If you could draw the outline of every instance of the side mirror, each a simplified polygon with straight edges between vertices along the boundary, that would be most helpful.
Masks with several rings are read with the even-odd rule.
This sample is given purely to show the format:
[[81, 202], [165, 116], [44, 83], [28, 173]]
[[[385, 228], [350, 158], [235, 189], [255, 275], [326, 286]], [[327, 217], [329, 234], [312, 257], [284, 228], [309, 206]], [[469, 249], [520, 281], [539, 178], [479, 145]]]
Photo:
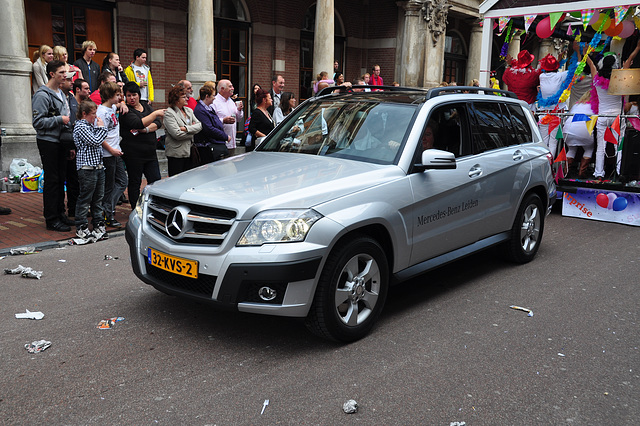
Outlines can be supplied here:
[[456, 164], [455, 155], [451, 152], [435, 149], [428, 149], [422, 152], [421, 164], [414, 165], [415, 169], [420, 172], [430, 169], [456, 169]]

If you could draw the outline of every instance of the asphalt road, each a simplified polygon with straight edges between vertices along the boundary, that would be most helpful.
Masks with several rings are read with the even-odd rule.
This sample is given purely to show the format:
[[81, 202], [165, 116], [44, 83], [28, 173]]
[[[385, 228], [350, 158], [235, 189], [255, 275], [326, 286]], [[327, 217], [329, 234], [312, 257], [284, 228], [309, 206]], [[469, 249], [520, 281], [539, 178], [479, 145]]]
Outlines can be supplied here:
[[[368, 338], [346, 346], [329, 343], [310, 335], [298, 320], [222, 312], [165, 295], [137, 280], [131, 271], [125, 239], [120, 237], [88, 246], [47, 250], [35, 255], [10, 257], [0, 261], [2, 268], [23, 264], [45, 272], [41, 280], [2, 275], [0, 279], [0, 424], [323, 424], [359, 424], [492, 425], [543, 424], [610, 425], [636, 424], [640, 418], [640, 329], [638, 325], [640, 231], [634, 227], [560, 217], [556, 212], [548, 218], [543, 244], [536, 260], [521, 267], [502, 262], [494, 249], [466, 259], [394, 288], [377, 327]], [[52, 346], [42, 353], [29, 354], [23, 345], [41, 339], [52, 341]], [[27, 310], [44, 312], [44, 320], [15, 319], [13, 314]], [[117, 316], [125, 317], [110, 330], [96, 329], [99, 320]], [[341, 405], [351, 398], [359, 403], [357, 414], [344, 414]], [[534, 316], [508, 308], [513, 304], [533, 309]], [[120, 257], [105, 261], [104, 255]], [[264, 400], [270, 401], [261, 415]]]

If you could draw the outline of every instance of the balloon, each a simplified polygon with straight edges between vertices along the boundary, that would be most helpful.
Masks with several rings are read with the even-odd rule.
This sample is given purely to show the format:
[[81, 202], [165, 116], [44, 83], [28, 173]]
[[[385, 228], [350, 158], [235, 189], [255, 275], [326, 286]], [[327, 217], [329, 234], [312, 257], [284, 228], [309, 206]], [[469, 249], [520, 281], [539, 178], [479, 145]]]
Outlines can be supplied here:
[[619, 37], [624, 39], [629, 37], [634, 34], [635, 28], [635, 23], [629, 20], [626, 20], [622, 22], [623, 28], [619, 35]]
[[537, 25], [536, 30], [536, 34], [541, 38], [547, 38], [551, 36], [553, 32], [553, 30], [550, 26], [550, 18], [548, 15], [547, 17], [541, 20]]
[[588, 23], [588, 25], [594, 25], [599, 19], [601, 14], [597, 11], [595, 11], [592, 16], [592, 17]]
[[597, 32], [604, 21], [604, 25], [602, 27], [602, 31], [606, 31], [606, 29], [610, 26], [611, 22], [611, 18], [607, 15], [603, 13], [602, 13], [594, 24], [592, 24], [592, 28]]
[[582, 15], [581, 11], [571, 11], [573, 12], [569, 12], [570, 16], [574, 17], [575, 18], [581, 19]]
[[601, 193], [597, 195], [596, 199], [597, 205], [603, 208], [607, 208], [609, 201], [609, 200], [606, 194], [602, 193]]
[[607, 36], [613, 37], [618, 36], [622, 31], [624, 27], [623, 23], [621, 23], [615, 26], [611, 24], [604, 32]]
[[613, 204], [616, 199], [617, 199], [617, 195], [613, 193], [609, 193], [608, 195], [607, 193], [608, 200], [607, 209], [611, 210], [613, 208]]
[[616, 211], [620, 211], [624, 210], [627, 206], [628, 203], [625, 197], [618, 197], [613, 203], [613, 210]]

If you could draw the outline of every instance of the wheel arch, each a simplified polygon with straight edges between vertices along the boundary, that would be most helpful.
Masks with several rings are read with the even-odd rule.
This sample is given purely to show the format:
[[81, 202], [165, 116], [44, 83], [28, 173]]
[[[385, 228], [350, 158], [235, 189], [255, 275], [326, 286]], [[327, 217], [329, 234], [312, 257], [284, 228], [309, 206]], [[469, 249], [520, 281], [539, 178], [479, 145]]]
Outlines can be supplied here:
[[382, 223], [372, 223], [348, 229], [346, 233], [342, 234], [331, 247], [331, 251], [345, 243], [345, 242], [354, 238], [358, 235], [364, 235], [372, 238], [378, 242], [385, 253], [387, 259], [389, 274], [389, 279], [391, 279], [391, 275], [394, 269], [393, 267], [395, 260], [395, 253], [393, 241], [387, 228]]

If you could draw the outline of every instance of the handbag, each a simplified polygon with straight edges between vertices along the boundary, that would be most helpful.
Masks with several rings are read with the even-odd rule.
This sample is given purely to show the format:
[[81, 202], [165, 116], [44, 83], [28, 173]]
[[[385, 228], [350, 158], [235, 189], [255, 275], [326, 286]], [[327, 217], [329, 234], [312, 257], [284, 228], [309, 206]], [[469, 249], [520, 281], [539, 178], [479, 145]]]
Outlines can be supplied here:
[[190, 159], [191, 165], [192, 167], [196, 167], [200, 166], [201, 162], [200, 155], [198, 149], [198, 147], [193, 143], [192, 142], [190, 149]]

